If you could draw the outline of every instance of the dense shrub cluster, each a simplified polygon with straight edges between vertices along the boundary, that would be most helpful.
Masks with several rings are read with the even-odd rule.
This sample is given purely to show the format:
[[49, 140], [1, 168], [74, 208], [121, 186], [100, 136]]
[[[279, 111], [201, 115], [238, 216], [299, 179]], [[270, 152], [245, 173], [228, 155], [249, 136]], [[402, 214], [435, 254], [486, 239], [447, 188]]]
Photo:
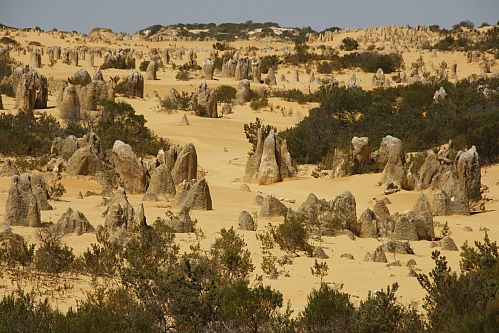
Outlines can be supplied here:
[[404, 65], [403, 59], [401, 55], [396, 53], [382, 54], [375, 51], [360, 52], [362, 53], [354, 52], [340, 56], [335, 54], [328, 58], [328, 61], [317, 62], [317, 72], [324, 74], [330, 74], [334, 71], [338, 71], [351, 68], [360, 68], [366, 72], [375, 73], [380, 68], [386, 73], [391, 73], [403, 69]]
[[110, 149], [116, 140], [121, 140], [130, 144], [138, 156], [149, 154], [156, 154], [159, 148], [168, 148], [168, 141], [154, 134], [150, 129], [145, 126], [146, 121], [142, 115], [137, 115], [131, 105], [123, 102], [102, 101], [103, 111], [100, 118], [94, 120], [86, 119], [75, 123], [71, 123], [64, 127], [53, 117], [44, 113], [39, 116], [34, 114], [34, 110], [21, 110], [17, 115], [5, 114], [0, 114], [0, 153], [9, 156], [41, 156], [49, 153], [54, 137], [63, 137], [70, 135], [82, 136], [89, 131], [94, 131], [101, 139], [104, 149]]
[[[499, 93], [484, 94], [478, 87], [487, 85], [489, 90], [498, 89], [499, 80], [493, 79], [486, 80], [462, 80], [455, 84], [446, 81], [424, 85], [416, 84], [394, 88], [381, 88], [370, 91], [364, 91], [360, 89], [349, 90], [344, 88], [333, 89], [323, 93], [321, 106], [311, 110], [309, 116], [305, 117], [298, 125], [281, 133], [282, 137], [286, 138], [291, 155], [300, 163], [318, 163], [335, 148], [348, 149], [353, 136], [368, 136], [373, 150], [383, 137], [389, 134], [402, 139], [406, 151], [420, 151], [443, 144], [450, 139], [460, 148], [476, 146], [484, 163], [492, 163], [499, 160], [499, 141], [487, 134], [499, 131]], [[448, 94], [446, 99], [436, 104], [433, 100], [433, 95], [442, 85]]]

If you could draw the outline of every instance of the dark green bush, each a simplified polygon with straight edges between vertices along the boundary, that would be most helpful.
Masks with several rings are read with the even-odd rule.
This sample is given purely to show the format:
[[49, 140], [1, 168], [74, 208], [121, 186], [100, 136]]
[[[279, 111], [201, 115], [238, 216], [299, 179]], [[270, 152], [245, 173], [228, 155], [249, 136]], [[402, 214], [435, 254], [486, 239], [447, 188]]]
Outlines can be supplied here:
[[269, 69], [272, 68], [276, 71], [281, 61], [277, 55], [266, 55], [260, 59], [260, 67], [261, 73], [266, 74], [267, 74]]
[[145, 60], [141, 62], [139, 66], [139, 70], [142, 71], [147, 71], [147, 68], [150, 62], [150, 61]]
[[350, 51], [357, 50], [359, 45], [357, 41], [353, 38], [349, 37], [347, 37], [342, 40], [342, 45], [341, 43], [340, 48], [345, 50], [346, 51]]
[[250, 108], [256, 111], [269, 106], [269, 103], [267, 98], [265, 97], [261, 97], [259, 98], [253, 98], [250, 102]]
[[237, 91], [237, 89], [231, 86], [227, 85], [221, 85], [216, 89], [217, 97], [218, 101], [221, 103], [231, 103], [235, 100]]

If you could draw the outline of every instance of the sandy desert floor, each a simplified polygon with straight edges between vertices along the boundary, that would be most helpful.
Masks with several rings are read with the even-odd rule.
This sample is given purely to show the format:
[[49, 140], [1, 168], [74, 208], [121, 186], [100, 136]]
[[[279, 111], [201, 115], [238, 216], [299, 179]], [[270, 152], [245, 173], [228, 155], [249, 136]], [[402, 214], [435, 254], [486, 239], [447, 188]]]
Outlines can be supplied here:
[[[358, 217], [366, 208], [374, 206], [375, 200], [384, 198], [383, 189], [377, 183], [381, 174], [357, 175], [338, 179], [326, 178], [315, 179], [310, 175], [315, 166], [299, 166], [299, 178], [268, 186], [249, 184], [251, 192], [240, 191], [242, 179], [250, 145], [244, 136], [243, 125], [258, 117], [282, 130], [299, 122], [315, 105], [301, 105], [272, 98], [271, 103], [294, 111], [292, 117], [285, 117], [279, 112], [255, 112], [246, 105], [234, 107], [234, 113], [219, 119], [200, 118], [187, 111], [190, 126], [179, 126], [184, 111], [178, 111], [170, 114], [158, 112], [158, 102], [147, 96], [143, 99], [123, 99], [133, 106], [137, 113], [145, 116], [148, 125], [156, 134], [166, 137], [173, 143], [184, 144], [192, 141], [197, 149], [199, 165], [205, 170], [213, 202], [213, 211], [192, 211], [191, 216], [199, 221], [197, 225], [207, 236], [201, 243], [206, 250], [218, 235], [221, 228], [237, 227], [237, 217], [242, 210], [259, 213], [260, 207], [251, 204], [253, 199], [260, 191], [264, 195], [271, 193], [276, 197], [293, 199], [297, 202], [285, 204], [296, 210], [311, 192], [329, 201], [347, 189], [356, 197]], [[367, 252], [372, 252], [384, 240], [359, 238], [352, 240], [346, 236], [323, 238], [322, 246], [330, 258], [325, 260], [330, 268], [325, 281], [331, 283], [343, 283], [343, 291], [350, 293], [356, 303], [366, 298], [369, 291], [385, 288], [396, 281], [401, 285], [397, 294], [401, 303], [420, 303], [425, 294], [415, 278], [406, 276], [409, 272], [405, 264], [411, 258], [416, 260], [418, 269], [427, 274], [433, 267], [429, 241], [410, 242], [415, 254], [388, 256], [389, 261], [400, 260], [403, 267], [387, 267], [383, 264], [363, 261]], [[488, 186], [486, 211], [469, 217], [459, 216], [435, 217], [436, 221], [449, 224], [451, 236], [459, 247], [466, 241], [483, 240], [484, 233], [480, 228], [487, 227], [492, 240], [499, 240], [499, 165], [482, 168], [482, 183]], [[61, 201], [51, 202], [55, 210], [42, 212], [42, 220], [56, 222], [68, 207], [82, 212], [94, 226], [103, 224], [101, 196], [91, 196], [77, 199], [78, 192], [99, 191], [103, 187], [90, 177], [75, 177], [64, 175], [63, 183], [67, 191]], [[319, 279], [311, 275], [310, 268], [315, 260], [304, 255], [293, 259], [294, 264], [286, 267], [291, 277], [281, 276], [276, 280], [264, 278], [264, 282], [281, 291], [297, 313], [304, 308], [310, 291], [320, 285]], [[152, 96], [155, 89], [161, 97], [167, 95], [170, 88], [174, 86], [178, 90], [192, 91], [204, 80], [200, 77], [186, 82], [177, 82], [174, 77], [176, 72], [169, 67], [158, 72], [158, 81], [145, 81], [145, 94]], [[457, 60], [459, 78], [480, 72], [478, 63], [467, 64], [465, 55], [454, 53], [438, 53], [435, 59], [429, 54], [422, 55], [428, 66], [445, 61], [449, 64]], [[407, 211], [416, 203], [419, 193], [402, 191], [389, 196], [391, 203], [388, 207], [391, 213]], [[52, 300], [61, 310], [76, 305], [76, 300], [84, 297], [83, 292], [91, 289], [87, 279], [76, 280], [72, 294]], [[78, 68], [57, 62], [53, 67], [47, 66], [48, 59], [46, 55], [41, 58], [44, 65], [39, 71], [55, 81], [71, 77]], [[26, 37], [16, 38], [24, 44], [35, 39], [45, 45], [77, 46], [73, 37], [62, 40], [46, 34], [28, 33]], [[79, 255], [91, 244], [96, 242], [95, 234], [68, 235], [63, 239]], [[260, 275], [261, 251], [254, 232], [238, 231], [246, 241], [256, 268], [255, 273]], [[144, 202], [146, 218], [151, 223], [158, 217], [164, 217], [166, 209], [177, 210], [169, 202]], [[131, 47], [147, 52], [148, 47], [166, 48], [169, 42], [158, 43], [128, 41], [106, 46], [112, 48]], [[177, 46], [198, 49], [198, 64], [207, 55], [213, 42], [177, 42]], [[278, 82], [279, 88], [315, 89], [308, 86], [308, 76], [302, 68], [302, 82]], [[0, 180], [0, 210], [3, 214], [11, 179], [3, 176]], [[255, 46], [261, 49], [283, 47], [292, 45], [246, 42], [233, 43], [235, 47]], [[178, 234], [176, 238], [184, 252], [195, 240], [194, 234]], [[32, 242], [36, 242], [35, 228], [13, 227], [13, 231], [22, 235]], [[444, 252], [452, 269], [459, 270], [460, 252]], [[370, 89], [371, 74], [356, 73], [358, 81], [364, 89]], [[42, 110], [58, 117], [58, 110], [55, 104], [56, 94], [50, 94], [48, 110]], [[207, 83], [211, 88], [225, 83], [237, 87], [237, 81], [218, 78]], [[258, 229], [262, 230], [268, 223], [281, 223], [283, 218], [266, 219], [258, 218]], [[3, 96], [5, 112], [14, 112], [14, 99]], [[415, 52], [403, 54], [406, 65], [414, 62], [421, 55]], [[104, 78], [116, 75], [126, 75], [129, 71], [103, 70]], [[128, 195], [129, 200], [135, 208], [141, 201], [142, 195]], [[276, 78], [283, 74], [290, 77], [292, 68], [281, 68], [277, 70]], [[11, 288], [5, 276], [0, 293], [10, 292]], [[347, 81], [353, 70], [334, 76], [339, 80]], [[92, 75], [94, 71], [84, 59], [80, 64]], [[29, 56], [13, 56], [20, 61], [29, 64]], [[339, 257], [345, 253], [353, 254], [354, 260]], [[346, 34], [336, 41], [324, 44], [337, 45]], [[472, 227], [472, 232], [463, 231], [464, 226]], [[104, 44], [89, 44], [89, 46], [105, 46]], [[440, 229], [436, 227], [435, 234], [440, 235]], [[259, 84], [252, 84], [252, 89], [258, 88]], [[102, 60], [96, 58], [96, 66]], [[431, 200], [433, 193], [427, 192]], [[276, 256], [282, 254], [275, 249]]]

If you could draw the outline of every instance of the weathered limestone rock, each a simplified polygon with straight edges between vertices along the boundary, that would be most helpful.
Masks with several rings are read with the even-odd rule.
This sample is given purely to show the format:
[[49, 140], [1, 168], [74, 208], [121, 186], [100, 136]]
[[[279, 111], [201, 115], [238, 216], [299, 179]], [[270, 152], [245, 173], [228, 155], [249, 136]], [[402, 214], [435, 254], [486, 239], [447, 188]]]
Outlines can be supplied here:
[[268, 218], [280, 216], [286, 216], [288, 211], [287, 207], [280, 201], [276, 198], [270, 195], [269, 195], [267, 196], [266, 196], [262, 203], [261, 208], [260, 214], [259, 216], [263, 218]]
[[356, 203], [355, 198], [350, 191], [346, 190], [340, 195], [335, 197], [331, 205], [331, 213], [334, 218], [339, 220], [343, 229], [348, 229], [354, 232], [362, 230], [360, 226], [357, 222], [356, 207]]
[[481, 171], [478, 153], [475, 146], [472, 146], [469, 150], [465, 151], [458, 151], [456, 158], [456, 170], [460, 185], [460, 187], [465, 189], [468, 200], [481, 200], [481, 194], [480, 190], [481, 184]]
[[189, 210], [187, 207], [183, 207], [177, 215], [173, 215], [169, 216], [169, 220], [166, 221], [167, 225], [171, 227], [173, 229], [178, 233], [189, 233], [194, 232], [194, 226], [189, 214]]
[[80, 104], [80, 111], [95, 111], [98, 109], [99, 101], [103, 99], [108, 100], [114, 101], [115, 98], [114, 91], [110, 83], [99, 80], [93, 80], [85, 86], [78, 89], [79, 95], [78, 93]]
[[85, 86], [91, 82], [91, 77], [89, 73], [83, 68], [80, 68], [73, 76], [71, 82], [75, 85], [81, 86]]
[[376, 216], [373, 211], [371, 211], [368, 207], [362, 214], [360, 218], [359, 219], [359, 223], [361, 227], [360, 237], [367, 238], [374, 238], [378, 237], [378, 232], [376, 224]]
[[373, 85], [379, 87], [385, 86], [385, 75], [382, 69], [380, 68], [378, 68], [377, 72], [373, 75], [372, 84]]
[[203, 178], [198, 181], [195, 181], [191, 188], [188, 190], [187, 195], [183, 201], [179, 203], [181, 207], [186, 207], [190, 210], [212, 210], [212, 203], [211, 196], [208, 184], [204, 178]]
[[67, 122], [71, 122], [79, 120], [81, 118], [80, 113], [80, 104], [76, 86], [69, 86], [64, 89], [62, 100], [59, 105], [59, 109], [60, 117]]
[[351, 143], [351, 152], [352, 156], [353, 168], [357, 170], [362, 170], [368, 166], [370, 158], [369, 149], [369, 139], [366, 137], [357, 138], [359, 137], [353, 137]]
[[377, 230], [379, 235], [383, 237], [389, 236], [393, 233], [394, 229], [394, 222], [390, 215], [389, 210], [384, 200], [378, 200], [373, 208], [376, 219]]
[[238, 218], [238, 226], [240, 230], [254, 231], [256, 227], [255, 224], [254, 220], [251, 214], [246, 211], [241, 211]]
[[11, 177], [17, 175], [19, 175], [19, 172], [15, 164], [12, 160], [7, 158], [8, 159], [5, 159], [1, 169], [0, 170], [0, 177]]
[[134, 194], [145, 193], [147, 188], [147, 182], [146, 171], [141, 161], [137, 158], [130, 145], [126, 144], [119, 140], [116, 140], [112, 149], [112, 157], [116, 170], [124, 184], [125, 187], [129, 193]]
[[276, 158], [276, 142], [273, 129], [271, 129], [269, 134], [265, 140], [263, 146], [263, 150], [262, 157], [258, 171], [257, 180], [259, 184], [264, 185], [272, 184], [278, 182], [282, 181], [282, 180]]
[[260, 60], [256, 59], [253, 59], [251, 63], [251, 73], [253, 80], [253, 82], [258, 83], [262, 82], [261, 81]]
[[7, 200], [5, 204], [5, 223], [9, 225], [18, 226], [41, 227], [40, 209], [38, 202], [32, 190], [31, 183], [31, 174], [23, 174], [19, 176], [16, 175], [12, 177], [12, 184], [8, 194]]
[[98, 155], [98, 152], [94, 148], [90, 146], [86, 146], [78, 149], [74, 153], [69, 159], [66, 164], [65, 168], [67, 173], [71, 175], [96, 175], [97, 172], [102, 170], [102, 162]]
[[157, 72], [157, 66], [155, 61], [150, 61], [147, 67], [146, 74], [146, 80], [157, 80], [157, 75], [156, 70]]
[[202, 66], [203, 72], [206, 80], [212, 80], [215, 68], [215, 63], [210, 58], [205, 58], [203, 61]]
[[273, 67], [269, 68], [267, 76], [266, 81], [269, 85], [277, 85], [277, 82], [276, 77], [274, 71]]
[[256, 181], [256, 177], [258, 173], [263, 153], [263, 136], [261, 128], [258, 128], [257, 133], [257, 144], [255, 152], [248, 160], [245, 169], [245, 173], [243, 179], [244, 182], [251, 183]]
[[119, 228], [127, 229], [129, 224], [132, 225], [134, 224], [135, 215], [135, 211], [133, 207], [129, 202], [127, 198], [125, 189], [123, 187], [119, 187], [116, 192], [116, 196], [112, 200], [112, 202], [102, 214], [105, 219], [104, 225], [111, 231], [115, 231]]
[[441, 88], [435, 92], [433, 99], [436, 102], [438, 102], [445, 99], [447, 95], [447, 94], [444, 88], [443, 87], [439, 87]]
[[156, 196], [174, 197], [176, 193], [175, 185], [170, 170], [166, 164], [162, 164], [151, 171], [150, 176], [151, 176], [147, 190], [146, 195], [147, 196], [152, 194]]
[[3, 101], [0, 93], [0, 110], [3, 110], [4, 109], [3, 105]]
[[366, 258], [367, 261], [377, 262], [386, 263], [388, 262], [386, 255], [384, 251], [381, 246], [378, 246], [373, 254], [367, 253]]
[[333, 157], [332, 170], [332, 177], [335, 178], [340, 178], [349, 175], [349, 167], [350, 163], [348, 154], [347, 154], [341, 150], [335, 148]]
[[417, 232], [419, 240], [431, 240], [435, 237], [434, 230], [434, 225], [433, 221], [432, 208], [428, 198], [424, 192], [421, 193], [416, 204], [413, 208], [409, 213], [409, 215], [413, 220], [417, 220], [416, 224], [417, 228]]
[[129, 74], [125, 80], [128, 89], [131, 96], [142, 98], [143, 98], [144, 92], [144, 79], [141, 73], [135, 70], [133, 72]]
[[55, 232], [63, 234], [67, 234], [74, 233], [80, 235], [84, 233], [94, 232], [95, 229], [90, 223], [83, 213], [82, 213], [77, 210], [73, 211], [69, 206], [65, 213], [63, 213], [61, 217], [58, 221], [54, 228]]
[[95, 72], [94, 73], [93, 79], [92, 80], [100, 81], [104, 81], [103, 75], [101, 70], [99, 69], [101, 68], [96, 68]]
[[395, 213], [394, 216], [395, 223], [393, 235], [393, 239], [398, 240], [403, 240], [416, 241], [420, 240], [417, 230], [418, 228], [419, 220], [415, 219], [411, 219], [407, 214], [399, 214]]
[[236, 94], [235, 104], [238, 105], [243, 104], [250, 101], [251, 97], [250, 85], [250, 81], [246, 79], [239, 81], [238, 88]]
[[[385, 185], [393, 184], [400, 189], [405, 180], [406, 173], [405, 164], [405, 159], [402, 142], [398, 138], [390, 137], [388, 141], [387, 148], [388, 151], [386, 164], [382, 174], [381, 183]], [[380, 151], [383, 149], [380, 147]], [[382, 145], [383, 147], [383, 140]]]
[[197, 87], [196, 92], [196, 96], [197, 96], [196, 100], [198, 107], [196, 110], [196, 114], [200, 116], [205, 116], [211, 118], [218, 118], [217, 104], [216, 91], [208, 87], [205, 80]]
[[452, 80], [458, 80], [457, 71], [457, 61], [456, 63], [455, 59], [451, 65], [450, 70], [450, 77], [448, 77]]
[[236, 80], [241, 80], [248, 79], [249, 74], [250, 62], [248, 58], [242, 58], [237, 60], [237, 64], [235, 70], [235, 74], [234, 76]]
[[30, 60], [30, 67], [31, 69], [40, 68], [42, 67], [41, 54], [39, 50], [35, 50], [31, 53]]
[[323, 248], [319, 246], [315, 248], [313, 257], [321, 259], [328, 259], [329, 257], [325, 252]]
[[190, 125], [190, 124], [187, 118], [186, 114], [184, 114], [181, 121], [180, 125], [182, 126], [186, 126]]
[[454, 241], [450, 236], [446, 236], [439, 242], [441, 242], [441, 246], [443, 251], [458, 251], [458, 247], [456, 245]]
[[298, 70], [296, 70], [293, 72], [293, 76], [292, 80], [295, 82], [299, 82], [300, 81], [299, 78], [299, 74]]
[[22, 76], [17, 87], [15, 109], [43, 109], [47, 108], [48, 92], [48, 82], [46, 77], [35, 70], [32, 70], [27, 73], [22, 75]]
[[53, 209], [48, 202], [48, 193], [47, 186], [45, 180], [44, 175], [39, 173], [31, 173], [30, 176], [31, 188], [32, 192], [36, 199], [38, 207], [42, 210], [51, 210]]
[[128, 230], [135, 230], [147, 227], [146, 216], [145, 217], [144, 204], [140, 203], [137, 208], [136, 213], [135, 211], [133, 222], [128, 224], [127, 227]]
[[62, 156], [66, 160], [70, 158], [75, 153], [78, 148], [77, 137], [70, 135], [64, 139], [60, 138], [61, 137], [56, 137], [53, 141], [51, 148], [50, 156], [54, 157], [58, 156]]
[[[181, 183], [185, 180], [191, 180], [197, 178], [197, 153], [193, 143], [187, 143], [178, 154], [175, 160], [173, 168], [171, 173], [175, 184], [177, 185]], [[170, 152], [174, 154], [174, 151]], [[170, 163], [165, 163], [168, 165]]]

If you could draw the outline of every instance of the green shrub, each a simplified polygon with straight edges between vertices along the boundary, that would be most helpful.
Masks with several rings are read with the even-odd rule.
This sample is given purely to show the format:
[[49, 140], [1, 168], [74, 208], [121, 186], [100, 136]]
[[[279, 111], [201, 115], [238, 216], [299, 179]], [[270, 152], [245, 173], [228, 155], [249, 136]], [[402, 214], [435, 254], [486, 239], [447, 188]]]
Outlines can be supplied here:
[[142, 71], [147, 71], [147, 68], [150, 62], [150, 61], [145, 60], [141, 62], [139, 66], [139, 70]]
[[354, 39], [350, 37], [347, 37], [342, 40], [342, 45], [341, 43], [340, 48], [346, 51], [350, 51], [357, 50], [359, 46], [358, 42]]
[[190, 75], [188, 70], [179, 70], [175, 77], [176, 79], [177, 80], [182, 81], [186, 81], [190, 80]]
[[253, 98], [250, 102], [250, 108], [256, 111], [269, 106], [269, 103], [267, 98], [265, 97], [261, 97], [259, 98]]
[[37, 236], [41, 244], [35, 254], [35, 267], [40, 271], [51, 274], [57, 275], [61, 273], [69, 271], [72, 267], [75, 257], [71, 248], [61, 243], [62, 235], [57, 233], [51, 227], [46, 227], [41, 229], [37, 232]]
[[221, 85], [216, 89], [217, 97], [218, 101], [221, 103], [231, 103], [235, 100], [237, 91], [237, 89], [231, 86], [227, 85]]
[[1, 38], [0, 39], [0, 44], [10, 44], [19, 45], [19, 41], [18, 43], [16, 40], [6, 36], [5, 36]]
[[281, 61], [277, 55], [266, 55], [260, 59], [260, 67], [261, 73], [266, 74], [267, 74], [269, 69], [272, 68], [276, 71]]

